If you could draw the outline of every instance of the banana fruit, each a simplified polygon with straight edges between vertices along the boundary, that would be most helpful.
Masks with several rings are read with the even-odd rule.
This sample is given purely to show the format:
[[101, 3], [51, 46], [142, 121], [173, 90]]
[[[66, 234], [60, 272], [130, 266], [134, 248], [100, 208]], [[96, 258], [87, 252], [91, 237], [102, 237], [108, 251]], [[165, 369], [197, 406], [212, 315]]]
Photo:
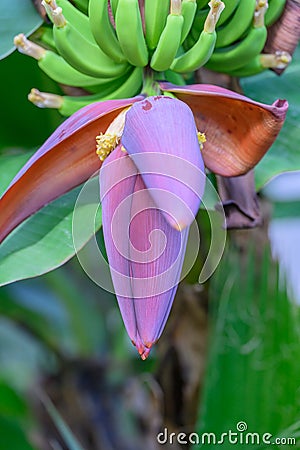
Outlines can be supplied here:
[[268, 5], [267, 0], [257, 0], [257, 5], [254, 14], [251, 29], [245, 38], [232, 46], [217, 49], [211, 57], [206, 67], [218, 72], [221, 72], [238, 69], [244, 65], [262, 51], [267, 39], [267, 29], [265, 25], [264, 18]]
[[240, 0], [236, 8], [230, 21], [219, 30], [216, 43], [216, 48], [228, 46], [237, 41], [243, 34], [251, 24], [255, 10], [256, 6], [256, 0]]
[[38, 67], [59, 84], [84, 88], [90, 95], [80, 97], [60, 96], [53, 98], [36, 90], [31, 93], [30, 98], [37, 105], [55, 107], [64, 115], [69, 115], [84, 105], [95, 101], [132, 96], [142, 92], [150, 92], [149, 73], [155, 85], [156, 80], [173, 80], [174, 83], [183, 84], [192, 79], [190, 73], [204, 66], [214, 71], [225, 73], [235, 77], [251, 76], [271, 68], [285, 67], [291, 60], [290, 55], [279, 50], [274, 54], [262, 54], [267, 37], [268, 27], [281, 16], [287, 0], [144, 0], [141, 4], [140, 0], [41, 0], [53, 26], [44, 26], [43, 31], [35, 34], [33, 38], [39, 45], [27, 39], [21, 34], [15, 37], [14, 43], [19, 51], [37, 60]]
[[134, 66], [143, 67], [147, 65], [148, 61], [148, 51], [144, 35], [141, 14], [138, 0], [119, 0], [116, 12], [115, 20], [116, 24], [116, 31], [121, 48], [128, 61]]
[[156, 48], [151, 59], [150, 65], [154, 70], [159, 71], [163, 71], [169, 69], [178, 51], [181, 42], [182, 34], [182, 30], [184, 19], [181, 13], [181, 5], [179, 2], [178, 9], [172, 8], [169, 15], [168, 15], [165, 27], [160, 37]]
[[284, 51], [278, 51], [274, 54], [259, 54], [255, 56], [252, 60], [242, 67], [233, 71], [229, 73], [231, 76], [238, 77], [247, 77], [259, 74], [267, 69], [285, 69], [292, 59], [291, 55]]
[[83, 107], [95, 102], [116, 99], [129, 98], [134, 96], [140, 91], [142, 84], [142, 69], [137, 67], [133, 69], [131, 74], [125, 82], [120, 81], [119, 85], [116, 90], [115, 87], [112, 83], [108, 83], [102, 86], [98, 92], [92, 95], [80, 96], [62, 96], [54, 94], [44, 93], [36, 89], [32, 89], [28, 97], [29, 100], [37, 106], [43, 108], [56, 108], [64, 116], [70, 116]]
[[120, 46], [116, 33], [110, 21], [108, 11], [108, 0], [89, 0], [89, 20], [90, 28], [93, 34], [94, 38], [96, 42], [106, 55], [110, 57], [117, 62], [121, 63], [125, 61], [125, 58]]
[[114, 80], [117, 78], [106, 79], [108, 78], [96, 78], [80, 72], [66, 62], [66, 60], [58, 54], [50, 50], [47, 50], [27, 39], [23, 33], [14, 37], [14, 43], [18, 50], [22, 53], [32, 57], [37, 60], [39, 66], [50, 78], [59, 83], [71, 86], [87, 88], [91, 86], [104, 84]]
[[181, 39], [181, 43], [183, 43], [188, 35], [191, 29], [195, 16], [197, 9], [197, 5], [196, 0], [182, 0], [181, 11], [181, 13], [183, 17], [183, 22]]
[[147, 45], [150, 51], [156, 48], [162, 32], [165, 26], [170, 7], [170, 0], [145, 0], [145, 36]]
[[221, 1], [212, 1], [209, 2], [210, 10], [206, 19], [203, 30], [194, 46], [185, 53], [174, 60], [171, 66], [172, 71], [181, 73], [193, 71], [202, 66], [209, 60], [213, 52], [217, 36], [215, 29], [219, 18], [224, 8], [224, 3]]
[[266, 26], [270, 26], [271, 25], [278, 20], [282, 13], [284, 9], [286, 2], [286, 0], [269, 0], [269, 7], [266, 13], [265, 22], [266, 22]]

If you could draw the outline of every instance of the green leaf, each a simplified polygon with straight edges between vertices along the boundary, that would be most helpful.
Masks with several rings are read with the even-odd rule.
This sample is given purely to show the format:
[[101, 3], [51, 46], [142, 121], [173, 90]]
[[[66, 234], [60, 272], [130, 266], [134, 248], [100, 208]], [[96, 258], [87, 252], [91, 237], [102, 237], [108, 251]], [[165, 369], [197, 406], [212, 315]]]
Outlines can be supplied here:
[[28, 408], [24, 400], [21, 396], [17, 394], [13, 388], [3, 381], [0, 381], [0, 396], [1, 400], [0, 405], [0, 415], [7, 417], [24, 419], [28, 414]]
[[16, 149], [9, 154], [0, 154], [0, 165], [1, 169], [0, 178], [0, 197], [6, 189], [14, 177], [27, 161], [31, 156], [34, 152], [25, 152], [21, 150]]
[[46, 108], [42, 109], [37, 107], [28, 101], [27, 96], [32, 88], [37, 88], [42, 91], [56, 93], [60, 94], [61, 92], [57, 85], [38, 68], [37, 61], [30, 57], [23, 55], [18, 52], [15, 52], [7, 58], [0, 61], [1, 85], [1, 100], [2, 110], [0, 126], [0, 153], [9, 148], [27, 148], [32, 149], [41, 145], [56, 128], [62, 122], [62, 118], [56, 110]]
[[[0, 286], [14, 281], [37, 276], [46, 273], [63, 264], [71, 258], [75, 253], [73, 242], [72, 233], [73, 211], [80, 188], [78, 188], [61, 197], [45, 207], [37, 213], [29, 218], [14, 230], [2, 244], [0, 250]], [[92, 216], [95, 220], [95, 229], [89, 228], [89, 230], [81, 235], [80, 246], [77, 242], [77, 248], [82, 247], [90, 238], [96, 230], [100, 228], [101, 224], [101, 214], [98, 201], [89, 203], [80, 205], [78, 215], [82, 217], [82, 221], [86, 217]]]
[[26, 35], [30, 35], [34, 31], [42, 24], [42, 19], [35, 9], [31, 0], [1, 0], [0, 5], [0, 59], [4, 58], [14, 51], [15, 48], [13, 43], [13, 39], [15, 35], [22, 32]]
[[29, 443], [23, 431], [19, 425], [14, 421], [5, 417], [0, 417], [0, 450], [16, 449], [29, 450], [33, 450], [33, 447]]
[[299, 120], [300, 114], [300, 93], [299, 84], [300, 62], [300, 47], [293, 57], [293, 61], [288, 69], [279, 77], [271, 71], [267, 71], [257, 76], [241, 79], [241, 85], [245, 94], [246, 95], [258, 101], [271, 104], [278, 98], [286, 98], [289, 102], [289, 108], [284, 126], [274, 144], [259, 164], [255, 167], [255, 176], [256, 186], [259, 191], [270, 179], [279, 174], [288, 171], [296, 171], [300, 170], [300, 154], [299, 150], [300, 142], [300, 124]]

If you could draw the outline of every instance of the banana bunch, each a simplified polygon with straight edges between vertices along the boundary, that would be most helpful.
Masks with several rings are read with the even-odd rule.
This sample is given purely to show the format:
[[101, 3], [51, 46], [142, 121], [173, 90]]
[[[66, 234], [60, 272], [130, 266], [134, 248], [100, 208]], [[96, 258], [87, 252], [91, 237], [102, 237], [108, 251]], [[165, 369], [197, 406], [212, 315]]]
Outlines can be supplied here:
[[44, 28], [40, 40], [42, 46], [29, 40], [22, 34], [15, 37], [14, 42], [19, 51], [36, 59], [38, 65], [47, 75], [60, 84], [83, 88], [87, 94], [79, 97], [65, 96], [55, 96], [33, 89], [29, 96], [31, 101], [41, 107], [55, 107], [64, 115], [69, 116], [84, 105], [97, 101], [132, 97], [140, 93], [143, 85], [146, 92], [145, 74], [152, 73], [154, 79], [165, 79], [177, 84], [184, 84], [183, 75], [196, 70], [205, 65], [212, 70], [238, 76], [251, 75], [271, 67], [284, 67], [290, 60], [289, 55], [279, 51], [272, 55], [261, 55], [267, 36], [267, 26], [275, 21], [282, 12], [286, 0], [268, 0], [250, 0], [148, 0], [144, 0], [142, 9], [138, 0], [72, 0], [41, 0], [52, 23], [52, 28]]
[[[57, 108], [62, 115], [69, 116], [84, 106], [93, 102], [114, 99], [128, 98], [137, 95], [141, 90], [143, 82], [143, 69], [129, 63], [124, 56], [109, 18], [107, 6], [107, 1], [96, 2], [99, 6], [103, 5], [102, 9], [98, 7], [95, 14], [91, 13], [96, 4], [87, 0], [78, 0], [74, 3], [78, 6], [77, 8], [67, 0], [43, 0], [42, 2], [53, 25], [52, 28], [44, 28], [40, 37], [42, 46], [30, 41], [21, 33], [14, 38], [14, 44], [20, 52], [32, 57], [36, 60], [39, 67], [51, 78], [59, 84], [83, 88], [88, 95], [74, 96], [58, 96], [53, 94], [43, 93], [34, 88], [27, 98], [39, 107], [46, 107]], [[90, 7], [90, 18], [82, 11], [88, 11], [86, 7]], [[104, 49], [98, 44], [100, 37], [104, 43]], [[112, 32], [110, 36], [108, 30]]]
[[[267, 38], [267, 27], [273, 24], [281, 15], [285, 6], [286, 0], [224, 0], [225, 8], [218, 22], [216, 30], [217, 37], [213, 53], [206, 64], [206, 67], [213, 71], [226, 73], [232, 76], [241, 77], [254, 75], [270, 68], [283, 68], [287, 66], [291, 60], [291, 56], [287, 53], [279, 50], [272, 54], [262, 54]], [[188, 38], [186, 42], [186, 49], [194, 46], [202, 32], [206, 18], [207, 12], [208, 2], [199, 0], [196, 15]]]
[[157, 73], [156, 77], [180, 84], [185, 84], [180, 74], [195, 70], [206, 63], [212, 54], [217, 38], [215, 27], [225, 4], [219, 0], [210, 0], [203, 29], [194, 45], [185, 52], [183, 45], [189, 35], [197, 10], [197, 0], [144, 0], [144, 12], [141, 13], [139, 0], [74, 0], [71, 4], [70, 0], [41, 0], [52, 23], [52, 28], [44, 27], [38, 45], [21, 34], [15, 37], [14, 42], [19, 51], [37, 60], [37, 64], [47, 75], [60, 84], [83, 88], [88, 94], [80, 97], [61, 96], [60, 100], [51, 98], [35, 89], [29, 95], [29, 99], [39, 106], [57, 107], [62, 114], [68, 116], [84, 105], [94, 101], [132, 97], [140, 92], [143, 84], [145, 67]]

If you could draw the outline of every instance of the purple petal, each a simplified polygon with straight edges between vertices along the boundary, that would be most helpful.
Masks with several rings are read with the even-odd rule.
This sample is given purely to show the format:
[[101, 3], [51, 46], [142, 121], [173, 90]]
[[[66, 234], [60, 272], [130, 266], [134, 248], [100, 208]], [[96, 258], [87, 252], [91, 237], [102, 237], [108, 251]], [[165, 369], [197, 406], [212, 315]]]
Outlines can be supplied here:
[[[130, 268], [129, 261], [122, 255], [126, 254], [126, 248], [128, 240], [126, 227], [130, 220], [130, 208], [122, 210], [123, 215], [119, 220], [118, 229], [114, 231], [114, 236], [117, 232], [120, 237], [117, 241], [113, 239], [113, 235], [112, 224], [115, 224], [114, 215], [121, 202], [133, 193], [137, 172], [136, 168], [130, 159], [122, 150], [120, 145], [105, 159], [100, 172], [100, 191], [102, 207], [102, 219], [104, 239], [114, 287], [116, 293], [121, 293], [117, 297], [120, 309], [127, 332], [135, 346], [138, 340], [137, 333], [137, 329], [130, 278]], [[124, 244], [125, 248], [120, 253], [120, 245]]]
[[169, 225], [164, 216], [155, 206], [141, 176], [138, 175], [134, 191], [136, 195], [132, 203], [130, 230], [130, 240], [133, 247], [130, 252], [131, 266], [132, 286], [137, 324], [139, 335], [145, 347], [150, 348], [161, 335], [169, 314], [180, 277], [185, 252], [188, 233], [188, 227], [181, 232]]
[[182, 233], [171, 227], [155, 204], [135, 166], [129, 156], [122, 152], [120, 145], [105, 161], [100, 172], [100, 189], [102, 204], [103, 230], [105, 242], [113, 283], [121, 312], [128, 334], [144, 360], [147, 357], [150, 349], [162, 332], [170, 311], [180, 277], [185, 251], [188, 232], [188, 227]]
[[198, 211], [205, 184], [204, 168], [198, 140], [197, 131], [192, 113], [189, 107], [181, 101], [168, 97], [158, 96], [148, 98], [132, 106], [126, 115], [124, 131], [122, 138], [122, 144], [131, 157], [138, 169], [157, 206], [163, 213], [167, 221], [175, 228], [180, 230], [191, 224]]

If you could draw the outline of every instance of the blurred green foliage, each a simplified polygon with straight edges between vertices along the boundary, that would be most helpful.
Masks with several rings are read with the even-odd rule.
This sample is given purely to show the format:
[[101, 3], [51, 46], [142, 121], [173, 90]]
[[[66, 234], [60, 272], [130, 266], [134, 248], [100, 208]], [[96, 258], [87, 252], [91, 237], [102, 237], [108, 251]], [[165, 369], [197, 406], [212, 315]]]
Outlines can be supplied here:
[[[210, 298], [212, 310], [212, 322], [210, 350], [204, 394], [200, 408], [201, 413], [197, 430], [200, 436], [205, 432], [214, 432], [219, 440], [222, 433], [230, 430], [237, 432], [237, 425], [240, 421], [247, 423], [247, 432], [259, 433], [261, 437], [265, 433], [273, 434], [273, 438], [281, 433], [285, 437], [293, 437], [294, 433], [284, 431], [300, 419], [299, 409], [300, 405], [299, 385], [300, 375], [299, 357], [300, 351], [300, 322], [299, 307], [288, 298], [284, 284], [280, 283], [278, 265], [272, 259], [269, 247], [261, 248], [262, 253], [258, 257], [256, 243], [252, 241], [244, 255], [237, 246], [231, 244], [210, 283]], [[238, 448], [260, 449], [265, 446], [239, 442]], [[214, 448], [214, 445], [207, 445], [207, 439], [204, 448]]]

